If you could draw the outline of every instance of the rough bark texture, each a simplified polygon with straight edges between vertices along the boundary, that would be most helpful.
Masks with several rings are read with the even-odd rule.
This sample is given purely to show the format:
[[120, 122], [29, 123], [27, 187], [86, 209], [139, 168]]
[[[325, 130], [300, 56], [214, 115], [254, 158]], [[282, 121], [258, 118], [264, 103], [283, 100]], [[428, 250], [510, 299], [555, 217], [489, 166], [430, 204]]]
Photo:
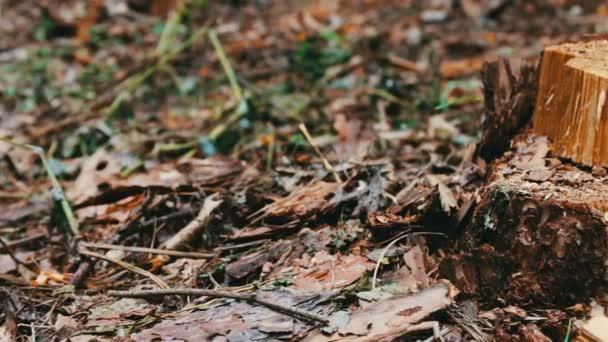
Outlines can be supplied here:
[[485, 110], [482, 125], [482, 136], [477, 151], [478, 155], [488, 161], [501, 156], [507, 149], [511, 140], [529, 121], [532, 115], [536, 95], [538, 74], [538, 60], [524, 60], [516, 71], [507, 60], [501, 60], [485, 64], [482, 73], [482, 80], [484, 87]]
[[471, 223], [465, 233], [460, 245], [460, 252], [448, 258], [442, 265], [442, 271], [445, 276], [454, 281], [458, 288], [466, 294], [483, 296], [489, 299], [503, 298], [522, 304], [546, 304], [564, 308], [575, 303], [588, 301], [590, 296], [605, 285], [607, 246], [607, 233], [604, 213], [608, 211], [608, 177], [595, 175], [547, 156], [550, 151], [546, 137], [526, 136], [515, 142], [515, 152], [509, 152], [491, 166], [489, 182], [482, 192]]

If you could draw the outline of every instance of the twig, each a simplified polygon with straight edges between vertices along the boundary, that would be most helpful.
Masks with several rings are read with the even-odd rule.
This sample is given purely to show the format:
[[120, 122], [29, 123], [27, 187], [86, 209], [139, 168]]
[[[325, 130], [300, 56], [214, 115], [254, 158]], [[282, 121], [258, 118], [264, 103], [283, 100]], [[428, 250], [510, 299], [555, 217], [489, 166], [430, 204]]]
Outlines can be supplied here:
[[5, 247], [11, 248], [24, 244], [31, 242], [44, 237], [47, 237], [47, 234], [43, 233], [39, 233], [31, 236], [15, 240], [7, 241], [3, 242], [4, 247], [0, 248], [0, 252], [5, 252], [3, 251], [7, 248]]
[[222, 252], [227, 250], [238, 249], [254, 246], [261, 245], [271, 240], [269, 239], [260, 239], [262, 240], [251, 241], [243, 243], [238, 244], [221, 246], [214, 249], [215, 251]]
[[406, 71], [411, 71], [417, 73], [422, 73], [423, 71], [423, 67], [419, 64], [413, 61], [403, 58], [391, 53], [387, 57], [388, 62], [393, 65], [398, 67]]
[[215, 254], [209, 253], [185, 252], [173, 250], [168, 250], [155, 248], [151, 248], [132, 246], [127, 246], [102, 243], [87, 242], [81, 241], [80, 245], [90, 248], [94, 248], [112, 250], [118, 250], [137, 253], [150, 253], [180, 257], [191, 258], [199, 258], [203, 259], [212, 258]]
[[333, 176], [338, 183], [342, 183], [341, 179], [335, 170], [319, 149], [314, 143], [311, 136], [304, 123], [300, 123], [298, 127], [309, 143], [313, 148], [323, 163], [325, 168], [330, 172], [331, 172]]
[[188, 208], [181, 209], [177, 211], [161, 216], [156, 217], [146, 220], [142, 221], [138, 224], [139, 228], [143, 229], [153, 227], [161, 223], [175, 219], [180, 219], [184, 218], [188, 216], [193, 216], [195, 212], [192, 207], [186, 207]]
[[221, 204], [223, 200], [215, 200], [220, 196], [216, 193], [206, 198], [197, 216], [176, 234], [162, 245], [162, 249], [173, 250], [178, 250], [186, 244], [191, 241], [194, 236], [208, 223], [211, 218], [211, 212]]
[[109, 291], [108, 295], [117, 297], [144, 298], [172, 295], [195, 296], [205, 296], [215, 298], [228, 298], [245, 301], [264, 306], [270, 309], [283, 313], [307, 319], [325, 324], [329, 323], [329, 319], [323, 316], [301, 309], [291, 307], [287, 307], [273, 302], [258, 298], [253, 294], [242, 294], [226, 291], [200, 289], [183, 288], [179, 289], [153, 290], [123, 291]]
[[77, 288], [81, 286], [80, 285], [85, 278], [94, 266], [95, 260], [85, 260], [80, 262], [77, 269], [73, 274], [72, 278], [70, 279], [69, 284]]
[[49, 178], [53, 187], [52, 191], [52, 195], [55, 200], [59, 200], [64, 214], [73, 235], [76, 237], [80, 236], [78, 223], [71, 206], [64, 193], [62, 187], [52, 169], [45, 156], [44, 149], [39, 146], [30, 144], [16, 142], [3, 136], [0, 136], [0, 140], [12, 145], [30, 150], [38, 155]]
[[168, 289], [169, 287], [164, 281], [152, 273], [138, 267], [129, 263], [116, 259], [97, 253], [82, 249], [78, 252], [82, 255], [85, 255], [91, 257], [104, 260], [113, 263], [122, 267], [130, 271], [144, 276], [149, 278], [157, 284], [160, 288], [164, 289]]

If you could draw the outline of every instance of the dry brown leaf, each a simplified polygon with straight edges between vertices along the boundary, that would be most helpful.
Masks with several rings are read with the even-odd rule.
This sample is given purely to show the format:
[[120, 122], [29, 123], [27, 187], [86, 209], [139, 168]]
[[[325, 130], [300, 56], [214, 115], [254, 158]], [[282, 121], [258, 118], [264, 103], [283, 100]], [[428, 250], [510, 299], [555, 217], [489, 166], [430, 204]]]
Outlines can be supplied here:
[[444, 308], [453, 303], [453, 299], [456, 294], [451, 284], [447, 283], [440, 283], [414, 295], [392, 298], [372, 303], [366, 308], [351, 315], [349, 322], [329, 337], [318, 331], [303, 340], [309, 342], [340, 341], [374, 342], [379, 341], [391, 341], [405, 334], [418, 323], [433, 313]]
[[545, 158], [550, 150], [549, 142], [546, 136], [528, 136], [525, 141], [519, 141], [515, 143], [517, 151], [516, 156], [511, 163], [519, 169], [524, 171], [545, 168], [546, 166]]
[[432, 175], [427, 175], [427, 178], [432, 186], [437, 186], [440, 198], [441, 206], [445, 213], [450, 213], [453, 209], [458, 207], [457, 201], [453, 193], [447, 186], [439, 177]]
[[[294, 340], [296, 336], [303, 336], [312, 328], [308, 323], [277, 312], [264, 307], [242, 302], [224, 300], [203, 311], [177, 313], [174, 317], [169, 317], [156, 325], [131, 336], [131, 340], [138, 342], [169, 341], [263, 341]], [[287, 307], [296, 306], [309, 311], [318, 312], [323, 308], [318, 305], [328, 298], [327, 294], [312, 294], [294, 290], [283, 289], [276, 291], [260, 291], [256, 294], [261, 298]]]
[[331, 255], [324, 251], [321, 251], [316, 253], [312, 259], [310, 264], [303, 267], [298, 270], [294, 278], [294, 287], [305, 290], [318, 291], [330, 290], [343, 288], [355, 282], [368, 271], [374, 268], [374, 264], [367, 259], [361, 256], [349, 255]]
[[334, 124], [334, 129], [336, 130], [338, 137], [338, 143], [336, 146], [336, 153], [338, 158], [342, 161], [352, 161], [350, 160], [360, 161], [364, 159], [371, 142], [371, 138], [362, 136], [362, 123], [361, 120], [349, 118], [348, 120], [344, 114], [337, 114]]
[[314, 180], [306, 185], [298, 188], [289, 195], [278, 200], [266, 206], [251, 216], [257, 216], [254, 222], [258, 221], [263, 218], [280, 218], [287, 221], [291, 221], [295, 219], [312, 219], [317, 215], [327, 211], [332, 208], [334, 204], [330, 200], [331, 198], [341, 186], [341, 184]]
[[424, 253], [420, 247], [417, 245], [404, 254], [403, 259], [406, 264], [396, 272], [394, 279], [400, 286], [402, 288], [406, 289], [410, 292], [417, 292], [428, 287], [432, 281], [427, 274], [425, 260], [426, 258]]
[[236, 261], [231, 263], [226, 266], [226, 273], [231, 276], [237, 279], [241, 279], [260, 270], [263, 265], [268, 262], [276, 262], [284, 253], [288, 252], [292, 244], [292, 241], [280, 240], [262, 250], [245, 256]]
[[92, 308], [87, 320], [86, 327], [90, 328], [95, 327], [110, 327], [131, 324], [135, 321], [153, 313], [155, 309], [154, 306], [147, 304], [143, 299], [123, 298], [109, 305], [95, 306]]
[[[91, 202], [105, 192], [112, 190], [119, 190], [133, 187], [141, 189], [150, 188], [176, 189], [180, 186], [189, 186], [200, 187], [219, 186], [227, 182], [235, 184], [242, 184], [250, 181], [257, 176], [257, 172], [241, 161], [219, 156], [203, 159], [192, 159], [177, 165], [171, 162], [151, 167], [144, 172], [134, 173], [127, 177], [120, 177], [121, 167], [121, 159], [119, 155], [109, 153], [103, 149], [99, 149], [83, 163], [80, 173], [74, 182], [68, 188], [67, 195], [77, 206], [82, 204]], [[134, 194], [135, 190], [128, 193]]]

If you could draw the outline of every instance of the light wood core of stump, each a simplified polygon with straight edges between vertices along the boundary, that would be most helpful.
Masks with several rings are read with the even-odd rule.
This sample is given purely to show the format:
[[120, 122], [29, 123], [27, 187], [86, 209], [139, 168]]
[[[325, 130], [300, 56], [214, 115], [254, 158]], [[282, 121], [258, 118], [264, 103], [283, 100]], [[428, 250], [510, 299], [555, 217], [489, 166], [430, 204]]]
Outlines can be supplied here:
[[570, 159], [575, 162], [590, 165], [608, 165], [608, 104], [606, 104], [608, 87], [608, 40], [596, 40], [592, 41], [562, 44], [545, 48], [542, 58], [538, 91], [533, 118], [533, 131], [538, 134], [546, 135], [553, 142], [555, 155]]

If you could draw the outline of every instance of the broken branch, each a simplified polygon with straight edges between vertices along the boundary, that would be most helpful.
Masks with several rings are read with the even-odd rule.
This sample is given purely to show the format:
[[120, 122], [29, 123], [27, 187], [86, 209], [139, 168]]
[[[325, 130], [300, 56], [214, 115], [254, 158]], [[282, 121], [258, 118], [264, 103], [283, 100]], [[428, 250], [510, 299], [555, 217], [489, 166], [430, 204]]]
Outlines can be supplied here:
[[162, 248], [168, 250], [176, 250], [181, 248], [192, 240], [196, 234], [200, 232], [203, 227], [207, 225], [210, 220], [212, 211], [218, 207], [222, 202], [222, 200], [215, 200], [220, 196], [216, 193], [206, 198], [196, 218], [188, 224], [176, 234], [162, 245]]

